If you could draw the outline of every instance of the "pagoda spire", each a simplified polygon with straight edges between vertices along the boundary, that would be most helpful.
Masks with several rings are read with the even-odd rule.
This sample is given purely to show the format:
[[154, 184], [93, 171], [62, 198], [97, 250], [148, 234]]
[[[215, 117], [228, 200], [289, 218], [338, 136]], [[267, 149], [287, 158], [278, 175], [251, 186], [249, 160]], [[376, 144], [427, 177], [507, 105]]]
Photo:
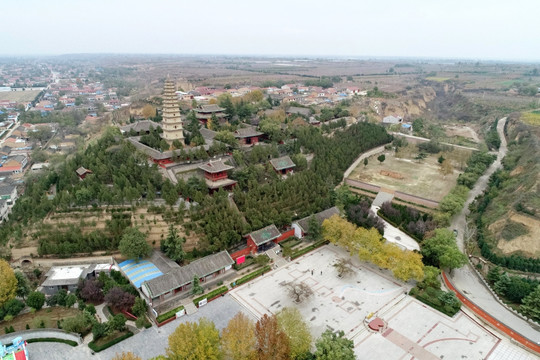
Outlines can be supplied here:
[[168, 75], [164, 85], [162, 123], [162, 130], [163, 128], [162, 138], [172, 145], [175, 140], [179, 141], [184, 146], [184, 139], [182, 123], [176, 92], [175, 85]]

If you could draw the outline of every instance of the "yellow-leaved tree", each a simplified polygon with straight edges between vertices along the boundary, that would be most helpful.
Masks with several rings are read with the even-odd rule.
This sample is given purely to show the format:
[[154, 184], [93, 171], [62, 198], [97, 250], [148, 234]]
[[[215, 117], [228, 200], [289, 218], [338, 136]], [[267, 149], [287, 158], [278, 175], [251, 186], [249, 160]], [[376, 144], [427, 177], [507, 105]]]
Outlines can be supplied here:
[[308, 354], [311, 348], [312, 338], [309, 328], [297, 308], [290, 307], [286, 307], [276, 314], [279, 327], [285, 333], [289, 340], [290, 354], [292, 359], [303, 358]]
[[368, 261], [382, 268], [390, 269], [395, 277], [401, 280], [406, 281], [413, 279], [420, 281], [424, 278], [422, 255], [411, 251], [403, 250], [395, 244], [386, 242], [375, 228], [367, 229], [359, 227], [336, 215], [335, 215], [323, 222], [323, 237], [334, 244], [341, 246], [348, 250], [352, 254], [357, 253], [361, 261]]
[[241, 312], [239, 312], [230, 320], [227, 326], [222, 330], [221, 345], [226, 360], [250, 360], [255, 359], [255, 346], [256, 342], [255, 333], [255, 324], [246, 315]]
[[8, 263], [4, 260], [0, 260], [0, 308], [8, 301], [15, 298], [17, 287], [17, 280], [13, 270]]
[[212, 360], [218, 360], [223, 358], [220, 343], [219, 331], [215, 327], [214, 323], [205, 318], [201, 318], [198, 323], [187, 322], [180, 324], [177, 328], [169, 337], [169, 346], [166, 351], [168, 359], [173, 360], [197, 360], [201, 359]]
[[117, 353], [113, 359], [111, 360], [143, 360], [138, 356], [137, 356], [131, 352], [123, 352], [120, 354]]

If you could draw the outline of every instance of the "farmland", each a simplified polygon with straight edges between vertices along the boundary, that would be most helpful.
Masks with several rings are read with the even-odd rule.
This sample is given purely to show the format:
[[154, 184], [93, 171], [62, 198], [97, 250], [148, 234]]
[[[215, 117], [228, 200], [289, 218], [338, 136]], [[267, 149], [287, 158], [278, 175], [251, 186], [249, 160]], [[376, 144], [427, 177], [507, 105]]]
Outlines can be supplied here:
[[17, 102], [29, 102], [33, 101], [40, 92], [39, 90], [28, 90], [24, 91], [10, 91], [0, 92], [0, 100], [7, 100]]

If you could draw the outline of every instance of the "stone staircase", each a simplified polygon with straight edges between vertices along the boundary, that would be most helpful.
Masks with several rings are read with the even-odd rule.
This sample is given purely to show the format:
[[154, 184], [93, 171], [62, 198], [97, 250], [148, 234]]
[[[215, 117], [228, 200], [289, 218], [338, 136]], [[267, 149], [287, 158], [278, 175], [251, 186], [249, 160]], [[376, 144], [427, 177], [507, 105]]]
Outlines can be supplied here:
[[196, 307], [191, 299], [185, 299], [188, 301], [183, 301], [182, 304], [184, 307], [187, 315], [190, 315], [196, 313], [198, 310], [198, 308]]

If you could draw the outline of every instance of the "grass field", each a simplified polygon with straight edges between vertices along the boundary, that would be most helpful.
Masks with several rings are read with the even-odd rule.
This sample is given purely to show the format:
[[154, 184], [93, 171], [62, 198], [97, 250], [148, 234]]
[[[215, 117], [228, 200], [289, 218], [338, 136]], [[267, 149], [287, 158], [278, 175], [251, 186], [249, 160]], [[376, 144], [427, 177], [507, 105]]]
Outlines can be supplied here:
[[[388, 151], [385, 153], [386, 159], [382, 164], [378, 162], [377, 156], [370, 157], [365, 168], [362, 162], [351, 174], [348, 178], [376, 185], [389, 189], [395, 190], [429, 199], [439, 201], [446, 195], [455, 184], [459, 173], [456, 169], [461, 165], [455, 161], [451, 161], [454, 168], [454, 173], [444, 176], [440, 170], [440, 166], [437, 161], [439, 155], [431, 155], [421, 161], [412, 159], [417, 155], [413, 152], [401, 158], [396, 158], [393, 151]], [[457, 153], [457, 149], [449, 154]]]
[[537, 126], [540, 125], [540, 110], [534, 110], [536, 111], [526, 112], [522, 113], [521, 118], [523, 121], [529, 124]]
[[6, 100], [18, 102], [22, 102], [33, 101], [35, 98], [40, 92], [39, 90], [28, 90], [26, 91], [10, 91], [0, 92], [0, 100]]
[[451, 78], [443, 77], [426, 77], [426, 80], [438, 82], [443, 82], [450, 79]]

